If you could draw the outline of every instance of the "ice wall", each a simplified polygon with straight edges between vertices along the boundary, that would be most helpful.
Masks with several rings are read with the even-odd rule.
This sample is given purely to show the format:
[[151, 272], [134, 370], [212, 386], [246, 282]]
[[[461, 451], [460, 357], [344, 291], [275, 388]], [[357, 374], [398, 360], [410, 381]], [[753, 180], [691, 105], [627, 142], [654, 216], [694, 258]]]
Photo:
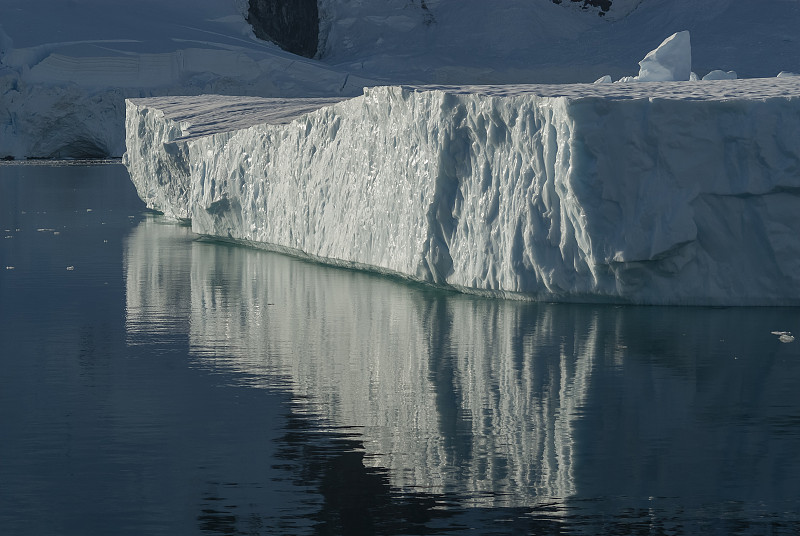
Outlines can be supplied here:
[[229, 99], [217, 97], [128, 100], [126, 164], [141, 195], [148, 205], [169, 215], [191, 219], [195, 232], [254, 243], [336, 264], [365, 267], [464, 290], [554, 300], [624, 301], [659, 304], [800, 304], [800, 81], [794, 78], [721, 81], [545, 86], [374, 88], [357, 98], [339, 102], [275, 101], [262, 103], [277, 119], [247, 114], [229, 122], [219, 113], [210, 130], [201, 119], [231, 104]]

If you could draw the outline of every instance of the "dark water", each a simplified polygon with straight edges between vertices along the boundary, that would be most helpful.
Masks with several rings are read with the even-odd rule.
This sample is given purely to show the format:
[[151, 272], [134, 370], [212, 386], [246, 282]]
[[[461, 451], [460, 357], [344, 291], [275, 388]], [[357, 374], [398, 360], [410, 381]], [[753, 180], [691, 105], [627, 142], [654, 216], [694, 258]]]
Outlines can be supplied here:
[[57, 534], [799, 534], [800, 527], [800, 342], [782, 344], [771, 330], [800, 331], [800, 310], [793, 308], [657, 308], [514, 303], [450, 294], [367, 274], [319, 266], [270, 253], [198, 239], [189, 229], [144, 212], [121, 165], [66, 166], [0, 165], [0, 535]]

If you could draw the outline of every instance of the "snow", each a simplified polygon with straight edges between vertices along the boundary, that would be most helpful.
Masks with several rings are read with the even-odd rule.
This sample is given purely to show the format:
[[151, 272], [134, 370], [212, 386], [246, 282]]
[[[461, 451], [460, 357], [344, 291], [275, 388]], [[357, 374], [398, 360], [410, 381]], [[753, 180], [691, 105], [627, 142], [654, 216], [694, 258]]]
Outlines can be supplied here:
[[320, 54], [316, 60], [298, 57], [256, 39], [245, 19], [247, 0], [139, 0], [4, 0], [0, 5], [0, 157], [53, 157], [120, 156], [124, 150], [124, 99], [170, 95], [224, 94], [269, 97], [347, 97], [359, 95], [364, 87], [385, 84], [471, 84], [591, 82], [608, 73], [614, 80], [633, 74], [642, 52], [654, 49], [667, 35], [686, 30], [692, 32], [692, 63], [696, 73], [735, 69], [740, 78], [773, 77], [781, 71], [800, 72], [800, 39], [796, 31], [800, 17], [800, 3], [793, 0], [676, 0], [666, 1], [615, 0], [610, 11], [602, 18], [595, 9], [583, 10], [567, 1], [558, 6], [547, 0], [507, 0], [499, 4], [477, 0], [443, 1], [391, 0], [368, 2], [349, 0], [320, 0]]
[[[499, 3], [480, 0], [425, 0], [433, 23], [426, 24], [426, 13], [413, 0], [385, 0], [381, 2], [352, 2], [337, 0], [320, 0], [320, 8], [329, 14], [325, 31], [325, 52], [322, 59], [332, 65], [365, 72], [384, 81], [458, 84], [471, 83], [560, 83], [589, 82], [609, 73], [615, 80], [635, 73], [643, 53], [654, 48], [672, 33], [687, 30], [692, 34], [694, 69], [704, 73], [714, 69], [735, 70], [744, 78], [775, 76], [781, 70], [798, 70], [800, 39], [797, 32], [800, 4], [793, 0], [625, 0], [614, 0], [609, 14], [599, 18], [596, 12], [574, 9], [581, 5], [567, 0], [556, 6], [549, 0], [509, 0]], [[391, 24], [392, 17], [403, 17], [406, 22], [402, 27]]]
[[376, 87], [350, 100], [240, 100], [214, 96], [128, 100], [126, 163], [136, 187], [149, 206], [174, 217], [190, 218], [195, 232], [259, 245], [339, 265], [361, 267], [472, 292], [550, 300], [613, 301], [655, 304], [800, 304], [800, 226], [796, 209], [800, 192], [800, 78], [566, 85]]
[[270, 96], [276, 95], [353, 96], [360, 93], [363, 86], [375, 82], [316, 61], [286, 53], [273, 44], [257, 40], [245, 20], [246, 2], [205, 0], [176, 2], [104, 0], [40, 1], [34, 10], [30, 0], [4, 0], [0, 6], [0, 157], [90, 157], [121, 156], [125, 150], [124, 137], [125, 98], [174, 94], [195, 95], [205, 93]]

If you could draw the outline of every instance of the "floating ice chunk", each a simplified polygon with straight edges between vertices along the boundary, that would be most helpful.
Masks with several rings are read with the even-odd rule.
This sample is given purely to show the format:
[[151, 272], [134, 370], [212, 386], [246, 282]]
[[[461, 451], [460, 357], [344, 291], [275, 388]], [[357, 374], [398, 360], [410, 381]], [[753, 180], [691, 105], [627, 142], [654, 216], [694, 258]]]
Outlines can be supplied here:
[[713, 70], [704, 76], [703, 76], [702, 80], [734, 80], [738, 78], [736, 72], [734, 71]]
[[654, 50], [650, 52], [639, 62], [640, 70], [637, 79], [641, 82], [672, 81], [689, 81], [691, 71], [691, 51], [689, 31], [682, 31], [674, 34], [666, 39]]
[[699, 79], [698, 75], [695, 72], [691, 72], [690, 75], [689, 80], [692, 81], [698, 81]]
[[779, 336], [779, 341], [783, 343], [789, 343], [794, 342], [795, 338], [790, 332], [786, 331], [774, 331], [770, 333]]
[[[351, 101], [310, 103], [307, 99], [250, 99], [204, 96], [128, 100], [128, 151], [125, 161], [137, 190], [148, 206], [175, 218], [190, 218], [194, 232], [254, 243], [335, 264], [372, 269], [475, 292], [514, 293], [550, 300], [624, 301], [663, 304], [800, 305], [800, 222], [798, 218], [800, 78], [769, 78], [698, 83], [598, 84], [456, 87], [378, 87]], [[285, 115], [287, 109], [307, 111]]]
[[778, 73], [777, 78], [794, 77], [800, 77], [800, 74], [798, 73], [791, 72], [787, 71], [780, 71], [782, 72]]
[[68, 271], [72, 271], [74, 270], [74, 266], [67, 266], [66, 269]]
[[13, 270], [16, 268], [13, 266], [5, 266], [6, 270]]
[[594, 82], [594, 84], [611, 83], [612, 83], [612, 79], [610, 75], [604, 75], [604, 76], [598, 79]]

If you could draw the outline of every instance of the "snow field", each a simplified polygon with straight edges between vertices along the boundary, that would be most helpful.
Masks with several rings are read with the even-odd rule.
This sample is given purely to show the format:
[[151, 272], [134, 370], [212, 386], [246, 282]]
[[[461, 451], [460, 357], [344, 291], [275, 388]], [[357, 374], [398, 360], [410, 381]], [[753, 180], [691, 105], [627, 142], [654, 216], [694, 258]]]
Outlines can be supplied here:
[[280, 115], [290, 101], [263, 103], [282, 119], [225, 124], [224, 113], [206, 135], [192, 136], [193, 112], [202, 117], [230, 101], [221, 97], [205, 97], [193, 106], [191, 98], [173, 98], [181, 113], [153, 99], [128, 101], [126, 163], [143, 200], [172, 217], [190, 217], [194, 232], [265, 245], [331, 263], [363, 267], [474, 292], [553, 300], [612, 301], [658, 304], [800, 304], [800, 222], [796, 216], [800, 192], [800, 78], [781, 79], [546, 86], [427, 88], [377, 87], [362, 96], [303, 113]]

